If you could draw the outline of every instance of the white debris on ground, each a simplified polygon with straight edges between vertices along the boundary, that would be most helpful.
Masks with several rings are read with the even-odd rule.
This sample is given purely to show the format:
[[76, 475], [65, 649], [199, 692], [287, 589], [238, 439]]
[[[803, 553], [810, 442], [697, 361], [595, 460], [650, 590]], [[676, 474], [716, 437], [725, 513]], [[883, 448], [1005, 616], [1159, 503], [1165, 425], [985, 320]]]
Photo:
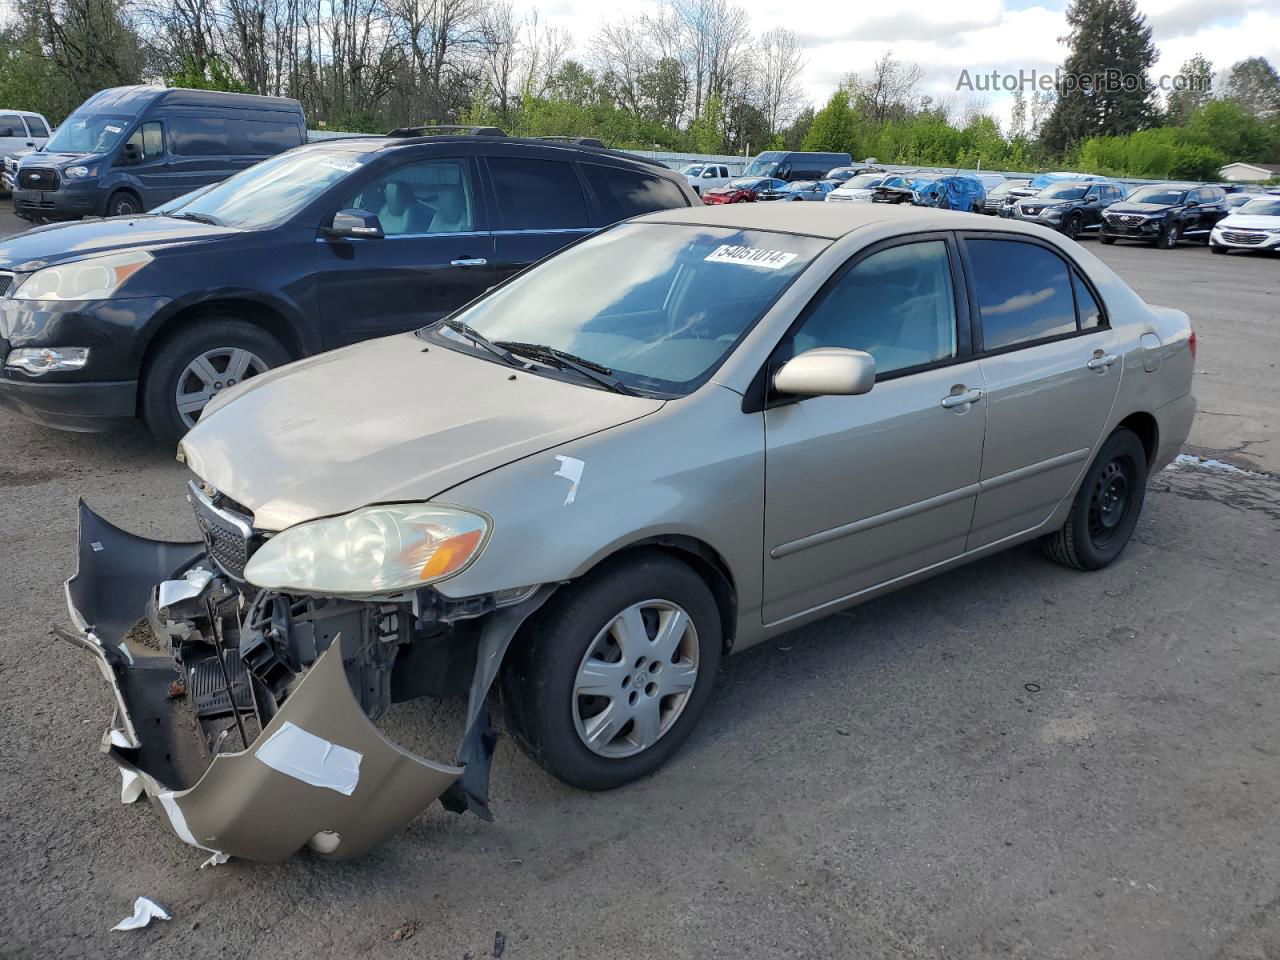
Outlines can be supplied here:
[[1245, 475], [1250, 475], [1252, 472], [1220, 460], [1182, 453], [1178, 455], [1167, 469], [1179, 469], [1189, 467], [1195, 467]]
[[135, 901], [132, 915], [121, 920], [112, 930], [117, 931], [140, 929], [149, 925], [152, 919], [171, 920], [170, 914], [162, 907], [147, 897], [138, 897]]

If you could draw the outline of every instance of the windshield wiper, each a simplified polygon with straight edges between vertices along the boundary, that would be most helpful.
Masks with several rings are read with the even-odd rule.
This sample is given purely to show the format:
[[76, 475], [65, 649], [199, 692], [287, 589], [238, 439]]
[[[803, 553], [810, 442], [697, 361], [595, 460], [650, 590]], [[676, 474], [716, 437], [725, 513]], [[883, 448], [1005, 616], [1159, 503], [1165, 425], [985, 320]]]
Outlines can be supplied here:
[[554, 364], [564, 368], [570, 369], [616, 393], [635, 396], [637, 394], [614, 375], [614, 371], [602, 365], [547, 345], [507, 341], [497, 341], [495, 345], [517, 355]]
[[452, 330], [470, 340], [474, 343], [510, 365], [520, 367], [527, 366], [521, 362], [501, 344], [496, 344], [485, 337], [472, 327], [464, 322], [451, 319], [446, 319], [440, 322]]
[[207, 214], [191, 212], [180, 212], [167, 214], [170, 218], [182, 219], [209, 225], [222, 226], [222, 222], [217, 218]]

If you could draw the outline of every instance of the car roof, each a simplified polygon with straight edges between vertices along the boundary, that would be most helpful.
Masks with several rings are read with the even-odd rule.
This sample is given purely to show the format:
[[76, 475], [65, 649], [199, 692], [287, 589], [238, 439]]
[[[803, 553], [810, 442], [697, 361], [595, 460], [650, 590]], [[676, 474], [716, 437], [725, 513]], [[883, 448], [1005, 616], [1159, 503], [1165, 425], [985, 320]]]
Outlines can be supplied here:
[[836, 240], [863, 227], [900, 219], [908, 231], [961, 230], [965, 229], [1042, 236], [1044, 228], [1031, 226], [1013, 219], [999, 219], [977, 214], [893, 204], [812, 204], [761, 203], [721, 205], [671, 209], [643, 215], [631, 222], [665, 223], [793, 233]]
[[[551, 140], [510, 136], [463, 134], [455, 135], [438, 135], [416, 136], [372, 135], [328, 138], [309, 142], [306, 147], [328, 147], [358, 152], [385, 151], [425, 145], [463, 144], [471, 146], [499, 144], [536, 147], [553, 151], [562, 151], [581, 157], [622, 160], [655, 171], [664, 172], [673, 177], [678, 177], [679, 173], [656, 160], [619, 150], [582, 144]], [[701, 166], [714, 165], [714, 162], [696, 161]]]

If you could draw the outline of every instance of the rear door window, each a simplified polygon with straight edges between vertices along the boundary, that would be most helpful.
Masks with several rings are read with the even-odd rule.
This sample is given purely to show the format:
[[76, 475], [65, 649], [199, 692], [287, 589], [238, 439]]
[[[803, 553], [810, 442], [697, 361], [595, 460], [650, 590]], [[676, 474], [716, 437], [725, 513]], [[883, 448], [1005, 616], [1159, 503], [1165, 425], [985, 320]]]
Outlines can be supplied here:
[[970, 239], [966, 246], [972, 270], [972, 283], [978, 304], [984, 350], [993, 351], [1075, 332], [1077, 328], [1075, 304], [1069, 270], [1062, 258], [1040, 245], [1016, 240]]
[[675, 185], [663, 178], [630, 170], [583, 162], [582, 170], [600, 206], [603, 222], [609, 224], [647, 212], [687, 206], [686, 198]]
[[585, 197], [578, 177], [570, 164], [562, 161], [500, 156], [487, 159], [493, 187], [500, 229], [515, 230], [541, 230], [589, 227]]
[[174, 155], [188, 157], [215, 156], [227, 156], [232, 153], [226, 119], [219, 117], [205, 117], [174, 115], [168, 120], [171, 148]]

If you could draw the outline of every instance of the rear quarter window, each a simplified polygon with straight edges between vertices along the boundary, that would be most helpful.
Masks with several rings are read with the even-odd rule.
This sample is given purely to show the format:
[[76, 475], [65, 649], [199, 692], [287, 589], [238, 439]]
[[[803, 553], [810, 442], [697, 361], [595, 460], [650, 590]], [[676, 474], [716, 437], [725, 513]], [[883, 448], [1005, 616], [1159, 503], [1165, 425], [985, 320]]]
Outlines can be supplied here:
[[603, 223], [609, 224], [644, 213], [689, 205], [686, 198], [676, 185], [662, 177], [636, 171], [590, 163], [582, 163], [581, 168], [599, 204]]

